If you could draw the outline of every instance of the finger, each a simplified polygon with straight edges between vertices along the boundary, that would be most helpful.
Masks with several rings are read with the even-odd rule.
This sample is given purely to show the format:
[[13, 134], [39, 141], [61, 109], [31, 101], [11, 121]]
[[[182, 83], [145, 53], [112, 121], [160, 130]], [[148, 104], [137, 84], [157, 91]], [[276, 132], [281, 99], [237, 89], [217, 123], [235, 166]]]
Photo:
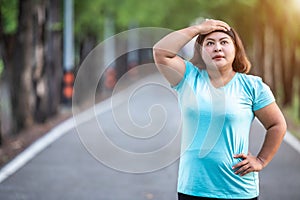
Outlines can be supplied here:
[[247, 155], [246, 155], [242, 153], [243, 154], [236, 154], [235, 153], [234, 158], [239, 158], [246, 159], [247, 157]]
[[240, 168], [236, 171], [235, 170], [235, 174], [242, 174], [246, 171], [250, 169], [250, 166], [248, 165], [246, 165]]
[[238, 168], [235, 169], [237, 170], [233, 173], [238, 174], [244, 171], [250, 167], [248, 165], [244, 165]]
[[248, 169], [244, 171], [239, 175], [242, 176], [243, 176], [251, 172], [255, 172], [254, 171], [252, 168], [248, 168]]
[[224, 22], [219, 20], [210, 19], [206, 18], [208, 19], [205, 19], [205, 23], [206, 22], [212, 25], [218, 26], [222, 26], [228, 28], [229, 28], [229, 25], [228, 24]]
[[217, 30], [228, 31], [229, 29], [229, 28], [221, 23], [220, 23], [213, 21], [214, 22], [210, 23], [211, 27], [215, 30]]
[[234, 158], [239, 158], [243, 156], [243, 154], [236, 154], [235, 153]]
[[216, 30], [219, 30], [227, 32], [229, 29], [225, 28], [227, 27], [222, 26], [218, 26], [217, 28], [216, 26]]
[[226, 24], [222, 24], [222, 28], [223, 27], [228, 31], [232, 30], [231, 29], [231, 27], [230, 26]]
[[231, 27], [226, 23], [222, 21], [219, 21], [222, 25], [223, 26], [230, 30]]
[[230, 30], [231, 28], [227, 23], [220, 20], [214, 20], [216, 23], [218, 25], [226, 29], [226, 30]]
[[207, 30], [202, 33], [205, 34], [206, 34], [216, 30], [225, 31], [225, 32], [231, 29], [230, 28], [226, 23], [225, 23], [221, 21], [217, 20], [209, 19], [205, 19], [204, 23], [207, 29]]
[[233, 166], [232, 169], [236, 169], [244, 166], [248, 164], [250, 162], [248, 160], [244, 160], [240, 162]]

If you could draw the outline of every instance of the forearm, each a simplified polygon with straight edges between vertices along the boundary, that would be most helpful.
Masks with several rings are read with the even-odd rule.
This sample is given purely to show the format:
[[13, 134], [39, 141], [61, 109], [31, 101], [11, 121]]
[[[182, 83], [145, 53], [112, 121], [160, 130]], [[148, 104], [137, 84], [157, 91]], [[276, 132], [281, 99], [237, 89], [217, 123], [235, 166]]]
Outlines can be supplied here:
[[286, 129], [284, 126], [280, 125], [275, 125], [277, 126], [270, 127], [267, 131], [264, 142], [260, 151], [257, 156], [257, 157], [260, 161], [262, 163], [263, 167], [267, 166], [269, 163], [273, 158], [275, 154], [278, 150], [281, 144], [286, 131]]
[[218, 30], [224, 30], [222, 31], [230, 30], [230, 27], [224, 22], [216, 20], [204, 20], [201, 24], [188, 27], [171, 33], [166, 36], [154, 45], [153, 50], [153, 55], [154, 61], [158, 69], [165, 77], [169, 81], [171, 85], [177, 85], [184, 75], [185, 71], [185, 65], [184, 61], [181, 57], [177, 56], [178, 53], [184, 46], [186, 44], [199, 34], [206, 34]]
[[190, 41], [201, 32], [197, 26], [191, 26], [177, 31], [175, 31], [169, 34], [163, 38], [157, 43], [156, 43], [154, 47], [154, 51], [159, 53], [160, 56], [171, 58], [176, 56], [178, 52], [182, 49], [182, 47]]

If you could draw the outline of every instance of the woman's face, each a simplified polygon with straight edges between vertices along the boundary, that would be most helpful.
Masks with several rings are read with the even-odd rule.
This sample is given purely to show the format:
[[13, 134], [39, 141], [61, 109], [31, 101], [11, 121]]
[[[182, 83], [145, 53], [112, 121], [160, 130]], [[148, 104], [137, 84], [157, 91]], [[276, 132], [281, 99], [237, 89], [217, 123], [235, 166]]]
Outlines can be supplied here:
[[226, 67], [231, 67], [235, 57], [235, 46], [233, 41], [231, 37], [225, 33], [221, 32], [214, 32], [208, 35], [207, 35], [203, 42], [201, 49], [202, 54], [202, 58], [205, 63], [207, 68], [212, 69], [219, 70]]

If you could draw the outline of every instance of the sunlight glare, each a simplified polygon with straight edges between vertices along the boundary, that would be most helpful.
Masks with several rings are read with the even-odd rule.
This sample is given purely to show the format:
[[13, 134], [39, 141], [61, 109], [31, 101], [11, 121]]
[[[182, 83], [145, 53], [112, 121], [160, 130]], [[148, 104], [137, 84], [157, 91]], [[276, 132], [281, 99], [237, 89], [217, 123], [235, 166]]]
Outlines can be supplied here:
[[300, 11], [300, 0], [293, 0], [293, 5], [295, 8], [296, 9], [299, 11]]

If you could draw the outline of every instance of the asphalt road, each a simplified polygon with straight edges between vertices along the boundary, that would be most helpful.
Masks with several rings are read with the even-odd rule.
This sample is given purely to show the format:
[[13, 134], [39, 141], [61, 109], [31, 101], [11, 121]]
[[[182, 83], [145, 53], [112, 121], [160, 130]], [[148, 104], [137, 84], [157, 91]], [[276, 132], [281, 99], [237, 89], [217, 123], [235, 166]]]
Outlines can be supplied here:
[[[115, 95], [116, 98], [111, 101], [98, 105], [96, 111], [96, 118], [90, 117], [83, 117], [84, 119], [61, 137], [55, 141], [16, 172], [0, 183], [0, 200], [7, 200], [54, 200], [58, 199], [71, 200], [93, 199], [106, 200], [166, 200], [177, 199], [176, 189], [179, 152], [180, 115], [175, 95], [167, 86], [158, 74], [146, 80], [143, 86], [139, 81], [138, 86], [119, 95]], [[274, 159], [260, 174], [260, 200], [300, 200], [300, 154], [284, 142]], [[251, 130], [251, 153], [256, 153], [261, 145], [265, 131], [256, 120]]]

